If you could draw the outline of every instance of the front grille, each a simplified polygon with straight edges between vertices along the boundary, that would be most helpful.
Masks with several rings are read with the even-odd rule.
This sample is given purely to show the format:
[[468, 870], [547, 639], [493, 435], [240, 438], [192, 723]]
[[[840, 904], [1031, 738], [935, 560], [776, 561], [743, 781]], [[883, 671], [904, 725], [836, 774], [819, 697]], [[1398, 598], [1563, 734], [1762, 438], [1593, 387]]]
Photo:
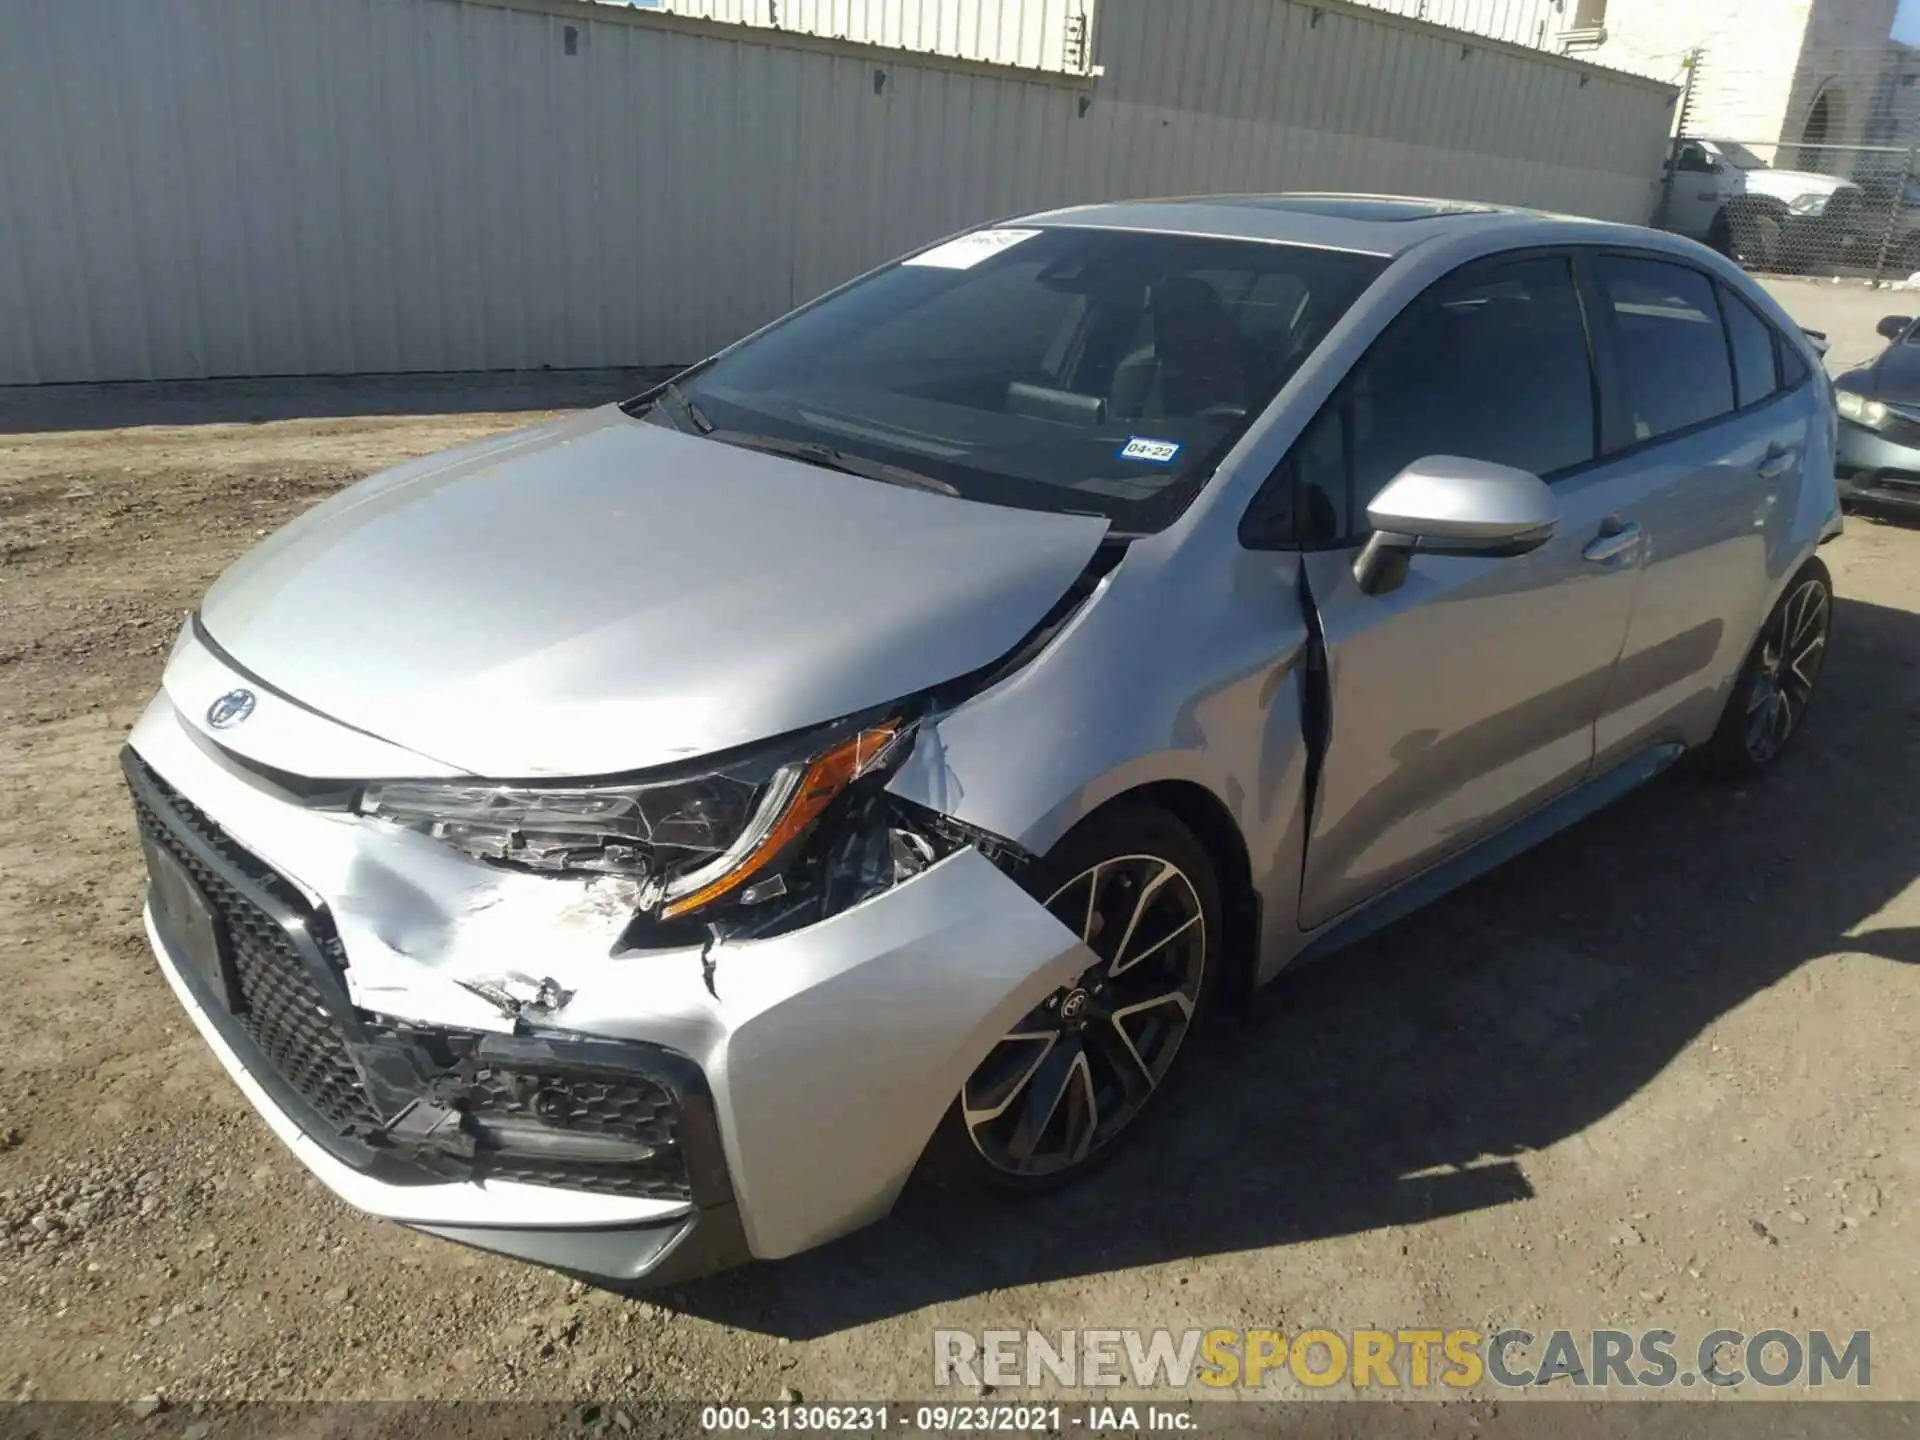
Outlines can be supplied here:
[[[320, 1116], [341, 1131], [377, 1129], [380, 1123], [324, 998], [283, 925], [201, 860], [136, 792], [134, 799], [139, 824], [150, 839], [161, 845], [186, 867], [227, 931], [239, 1001], [232, 1017], [284, 1080]], [[301, 897], [276, 874], [236, 844], [200, 810], [150, 774], [155, 789], [176, 818], [241, 873], [297, 913], [305, 912], [315, 930], [323, 930]]]
[[[490, 1043], [517, 1044], [454, 1031], [395, 1030], [351, 1008], [344, 995], [346, 953], [327, 915], [130, 754], [128, 766], [139, 829], [186, 868], [226, 933], [236, 994], [231, 1014], [210, 1003], [207, 1012], [237, 1047], [242, 1036], [258, 1054], [245, 1062], [284, 1105], [295, 1096], [322, 1122], [314, 1137], [339, 1158], [360, 1168], [380, 1167], [400, 1184], [447, 1179], [449, 1163], [466, 1167], [465, 1178], [508, 1180], [616, 1195], [687, 1200], [693, 1192], [681, 1128], [684, 1111], [674, 1088], [623, 1067], [635, 1050], [615, 1042], [586, 1043], [554, 1041], [524, 1064], [491, 1063], [478, 1052]], [[410, 1089], [376, 1088], [393, 1115], [376, 1105], [352, 1056], [373, 1043], [407, 1046], [419, 1060], [423, 1086], [481, 1127], [498, 1126], [463, 1162], [438, 1151], [430, 1160], [385, 1130], [412, 1097]], [[616, 1163], [540, 1154], [536, 1148], [506, 1149], [514, 1129], [606, 1138], [648, 1148], [650, 1157]], [[323, 981], [328, 971], [341, 978], [331, 997]], [[559, 1063], [554, 1056], [571, 1049], [578, 1064]], [[266, 909], [243, 885], [283, 913]], [[201, 845], [220, 862], [209, 864]]]
[[1843, 189], [1831, 195], [1820, 218], [1836, 228], [1854, 231], [1862, 230], [1870, 217], [1863, 193], [1852, 190]]

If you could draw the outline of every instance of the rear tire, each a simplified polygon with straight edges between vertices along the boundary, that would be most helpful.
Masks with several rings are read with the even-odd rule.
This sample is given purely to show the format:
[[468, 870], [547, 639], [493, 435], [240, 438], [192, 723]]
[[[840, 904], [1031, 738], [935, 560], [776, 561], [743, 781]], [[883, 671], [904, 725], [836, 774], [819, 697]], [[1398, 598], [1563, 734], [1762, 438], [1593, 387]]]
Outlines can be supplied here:
[[1188, 828], [1163, 810], [1130, 804], [1099, 814], [1071, 833], [1026, 877], [1026, 887], [1094, 951], [1100, 962], [1028, 1013], [983, 1057], [943, 1119], [922, 1165], [929, 1177], [952, 1188], [1019, 1194], [1045, 1193], [1075, 1182], [1109, 1158], [1181, 1072], [1180, 1065], [1209, 1014], [1225, 958], [1220, 890], [1209, 854]]
[[1739, 674], [1716, 731], [1698, 755], [1709, 772], [1729, 777], [1751, 777], [1769, 768], [1800, 729], [1822, 670], [1831, 634], [1832, 592], [1830, 575], [1822, 561], [1813, 558], [1795, 575], [1760, 631]]

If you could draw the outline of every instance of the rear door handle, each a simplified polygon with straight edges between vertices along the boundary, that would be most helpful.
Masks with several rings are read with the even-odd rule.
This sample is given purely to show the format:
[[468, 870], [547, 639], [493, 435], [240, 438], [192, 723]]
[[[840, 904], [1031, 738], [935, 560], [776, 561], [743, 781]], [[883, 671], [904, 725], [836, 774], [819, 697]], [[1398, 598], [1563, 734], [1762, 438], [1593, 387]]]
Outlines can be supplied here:
[[1761, 479], [1774, 480], [1787, 473], [1798, 461], [1798, 451], [1793, 447], [1776, 444], [1770, 447], [1767, 454], [1758, 467], [1757, 473]]
[[1599, 537], [1590, 542], [1583, 550], [1583, 558], [1590, 562], [1605, 563], [1635, 552], [1640, 544], [1640, 529], [1636, 523], [1628, 522], [1615, 525], [1610, 524]]

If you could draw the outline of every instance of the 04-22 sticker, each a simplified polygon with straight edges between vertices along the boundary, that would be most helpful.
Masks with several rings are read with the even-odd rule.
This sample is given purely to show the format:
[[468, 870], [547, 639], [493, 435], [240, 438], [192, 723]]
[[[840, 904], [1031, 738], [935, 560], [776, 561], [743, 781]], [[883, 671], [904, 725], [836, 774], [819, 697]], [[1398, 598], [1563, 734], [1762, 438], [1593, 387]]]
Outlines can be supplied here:
[[1149, 437], [1134, 436], [1130, 438], [1119, 454], [1119, 458], [1163, 465], [1172, 463], [1182, 448], [1182, 443]]

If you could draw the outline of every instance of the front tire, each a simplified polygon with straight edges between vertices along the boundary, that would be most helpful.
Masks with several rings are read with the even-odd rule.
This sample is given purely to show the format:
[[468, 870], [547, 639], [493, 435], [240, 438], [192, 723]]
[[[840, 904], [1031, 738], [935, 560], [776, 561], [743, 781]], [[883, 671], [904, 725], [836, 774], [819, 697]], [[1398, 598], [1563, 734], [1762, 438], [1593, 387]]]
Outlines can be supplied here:
[[1209, 854], [1187, 827], [1165, 812], [1143, 805], [1105, 811], [1066, 837], [1026, 881], [1029, 890], [1100, 958], [1095, 965], [1022, 1017], [979, 1063], [944, 1118], [927, 1155], [934, 1177], [965, 1188], [1021, 1193], [1045, 1192], [1073, 1182], [1107, 1159], [1162, 1092], [1209, 1010], [1223, 960], [1222, 906]]
[[1796, 574], [1762, 628], [1741, 671], [1715, 733], [1703, 749], [1702, 757], [1711, 771], [1729, 777], [1755, 776], [1772, 765], [1801, 727], [1823, 667], [1831, 633], [1832, 595], [1830, 574], [1822, 562], [1814, 558]]
[[1730, 211], [1723, 210], [1714, 218], [1707, 244], [1747, 270], [1769, 271], [1780, 268], [1783, 235], [1781, 226], [1774, 217], [1748, 210]]

